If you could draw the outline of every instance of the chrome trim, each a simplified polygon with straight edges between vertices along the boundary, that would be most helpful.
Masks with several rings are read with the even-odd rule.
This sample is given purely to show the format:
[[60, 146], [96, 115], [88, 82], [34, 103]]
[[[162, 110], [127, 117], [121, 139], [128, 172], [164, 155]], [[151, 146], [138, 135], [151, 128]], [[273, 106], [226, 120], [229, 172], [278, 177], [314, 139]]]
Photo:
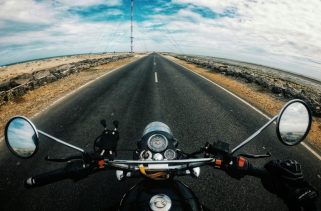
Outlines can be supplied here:
[[171, 198], [164, 194], [158, 194], [156, 195], [155, 195], [151, 198], [149, 203], [150, 207], [151, 210], [156, 211], [167, 211], [171, 209], [172, 203]]
[[254, 133], [249, 137], [234, 148], [231, 150], [231, 154], [232, 154], [237, 151], [237, 150], [241, 148], [253, 139], [258, 135], [271, 124], [278, 118], [278, 115], [275, 116], [269, 121]]
[[[160, 168], [156, 168], [156, 166], [155, 165], [151, 167], [145, 166], [144, 169], [148, 171], [155, 171], [155, 172], [159, 171], [163, 171], [180, 170], [186, 170], [206, 165], [210, 163], [211, 162], [198, 162], [196, 163], [185, 164], [170, 166], [160, 166]], [[139, 171], [139, 167], [138, 165], [130, 164], [115, 164], [111, 163], [110, 166], [115, 167], [113, 168], [120, 169], [130, 171]]]
[[[170, 160], [172, 160], [176, 158], [177, 156], [176, 152], [172, 149], [167, 149], [164, 153], [164, 155], [165, 159]], [[174, 156], [173, 157], [169, 157], [167, 154], [169, 153], [173, 153]]]
[[[162, 152], [162, 151], [166, 150], [166, 149], [168, 146], [168, 141], [166, 137], [164, 135], [160, 134], [155, 134], [151, 136], [150, 136], [147, 141], [148, 148], [152, 151], [155, 152]], [[156, 147], [152, 147], [150, 141], [151, 143], [151, 140], [156, 136], [161, 136], [162, 138], [165, 142], [165, 147], [160, 148], [162, 149], [156, 149], [158, 150], [152, 149]]]
[[110, 161], [106, 159], [105, 161], [109, 163], [110, 164], [168, 164], [189, 164], [197, 162], [208, 162], [215, 161], [215, 159], [213, 158], [194, 158], [196, 159], [191, 159], [173, 160], [164, 160], [160, 161], [148, 160], [141, 161], [137, 160], [116, 160]]
[[[8, 148], [14, 155], [19, 157], [20, 158], [26, 159], [30, 158], [37, 153], [37, 152], [39, 148], [39, 143], [40, 141], [38, 131], [33, 122], [24, 116], [18, 116], [18, 115], [13, 117], [6, 123], [4, 135], [5, 135], [5, 141], [8, 147]], [[14, 151], [9, 143], [8, 137], [8, 130], [7, 132], [10, 123], [15, 119], [17, 119], [18, 118], [22, 119], [28, 122], [31, 126], [35, 133], [36, 140], [35, 138], [34, 141], [36, 143], [34, 143], [36, 147], [34, 151], [31, 155], [27, 157], [23, 157], [19, 155]]]
[[120, 170], [116, 170], [116, 177], [118, 181], [122, 181], [124, 178], [124, 171]]
[[44, 132], [40, 130], [37, 130], [39, 134], [41, 134], [59, 143], [71, 148], [81, 152], [84, 153], [86, 152], [82, 149], [73, 145], [63, 141], [59, 139]]
[[160, 153], [156, 153], [155, 155], [154, 153], [153, 159], [156, 160], [163, 160], [163, 155]]
[[157, 131], [165, 132], [171, 135], [172, 135], [172, 133], [169, 127], [165, 124], [161, 122], [155, 121], [156, 122], [152, 122], [148, 124], [145, 128], [142, 136], [146, 135], [147, 133]]
[[[282, 109], [279, 113], [278, 117], [276, 121], [276, 132], [279, 139], [282, 143], [286, 145], [291, 146], [298, 144], [304, 140], [308, 134], [311, 128], [312, 120], [312, 114], [310, 109], [306, 103], [305, 101], [298, 99], [293, 99], [284, 105]], [[282, 116], [282, 115], [287, 108], [289, 106], [294, 103], [301, 103], [307, 110], [309, 118], [309, 122], [306, 133], [302, 136], [301, 140], [296, 143], [292, 144], [291, 144], [284, 142], [282, 138], [279, 130], [280, 120]]]
[[[148, 150], [143, 150], [140, 154], [140, 159], [143, 160], [151, 160], [152, 158], [152, 152]], [[143, 155], [143, 154], [147, 153], [148, 154], [148, 158], [144, 158]]]
[[200, 167], [195, 167], [197, 168], [193, 168], [192, 171], [193, 176], [198, 177], [200, 176]]

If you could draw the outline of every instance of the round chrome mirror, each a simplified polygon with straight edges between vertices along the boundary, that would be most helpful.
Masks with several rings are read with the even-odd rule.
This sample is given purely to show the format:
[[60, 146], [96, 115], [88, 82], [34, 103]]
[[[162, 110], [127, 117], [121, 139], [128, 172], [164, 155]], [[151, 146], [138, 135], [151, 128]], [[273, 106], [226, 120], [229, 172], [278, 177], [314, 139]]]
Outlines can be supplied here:
[[36, 152], [38, 149], [39, 137], [37, 131], [37, 130], [31, 121], [24, 117], [18, 116], [11, 119], [10, 119], [6, 126], [5, 131], [5, 140], [8, 147], [11, 152], [15, 155], [21, 158], [29, 158], [33, 156]]
[[305, 102], [301, 100], [293, 100], [285, 105], [278, 116], [276, 129], [278, 137], [283, 144], [291, 146], [300, 143], [307, 135], [310, 129], [312, 119], [310, 110]]

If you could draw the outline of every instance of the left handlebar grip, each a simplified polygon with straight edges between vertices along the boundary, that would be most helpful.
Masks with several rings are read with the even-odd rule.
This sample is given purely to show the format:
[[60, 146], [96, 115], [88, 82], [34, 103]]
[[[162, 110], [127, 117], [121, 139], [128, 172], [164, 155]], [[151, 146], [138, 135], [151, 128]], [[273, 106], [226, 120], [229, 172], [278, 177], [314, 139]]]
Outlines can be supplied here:
[[68, 177], [68, 174], [65, 168], [61, 168], [59, 169], [45, 173], [32, 177], [27, 178], [24, 182], [24, 184], [26, 188], [30, 188], [42, 186], [48, 184], [64, 179]]

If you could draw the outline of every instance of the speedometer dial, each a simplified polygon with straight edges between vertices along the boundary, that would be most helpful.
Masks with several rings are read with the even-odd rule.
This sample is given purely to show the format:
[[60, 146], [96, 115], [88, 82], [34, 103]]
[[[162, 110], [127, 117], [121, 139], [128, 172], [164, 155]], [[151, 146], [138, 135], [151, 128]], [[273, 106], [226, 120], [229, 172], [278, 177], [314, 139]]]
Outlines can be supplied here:
[[154, 134], [149, 138], [147, 143], [150, 150], [151, 150], [155, 152], [160, 152], [164, 151], [167, 147], [168, 145], [168, 141], [165, 136], [164, 136], [160, 134]]
[[176, 152], [175, 151], [171, 149], [167, 149], [164, 153], [165, 158], [168, 160], [172, 160], [176, 158]]

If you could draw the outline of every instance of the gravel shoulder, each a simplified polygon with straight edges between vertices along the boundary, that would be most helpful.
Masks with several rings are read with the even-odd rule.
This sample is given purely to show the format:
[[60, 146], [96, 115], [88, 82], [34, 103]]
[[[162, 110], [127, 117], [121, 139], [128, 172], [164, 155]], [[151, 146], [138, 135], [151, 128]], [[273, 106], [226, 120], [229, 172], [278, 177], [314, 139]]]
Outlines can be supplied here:
[[[214, 72], [198, 66], [187, 62], [169, 55], [165, 55], [165, 57], [207, 78], [239, 96], [259, 109], [270, 116], [274, 116], [280, 111], [283, 106], [289, 99], [285, 99], [271, 93], [259, 86], [252, 83], [247, 83], [241, 80], [238, 80], [232, 77], [227, 76], [220, 73]], [[313, 117], [312, 127], [307, 140], [305, 141], [311, 146], [320, 153], [321, 151], [321, 118], [317, 117]]]
[[100, 76], [116, 68], [134, 61], [140, 58], [145, 55], [135, 55], [135, 56], [112, 62], [103, 65], [97, 66], [81, 72], [72, 74], [66, 77], [38, 88], [30, 91], [24, 95], [18, 98], [13, 101], [10, 101], [5, 104], [0, 106], [0, 130], [3, 131], [6, 123], [12, 116], [18, 115], [22, 115], [30, 118], [31, 117], [36, 114], [40, 111], [44, 110], [56, 101], [67, 94], [90, 81], [94, 80]]

